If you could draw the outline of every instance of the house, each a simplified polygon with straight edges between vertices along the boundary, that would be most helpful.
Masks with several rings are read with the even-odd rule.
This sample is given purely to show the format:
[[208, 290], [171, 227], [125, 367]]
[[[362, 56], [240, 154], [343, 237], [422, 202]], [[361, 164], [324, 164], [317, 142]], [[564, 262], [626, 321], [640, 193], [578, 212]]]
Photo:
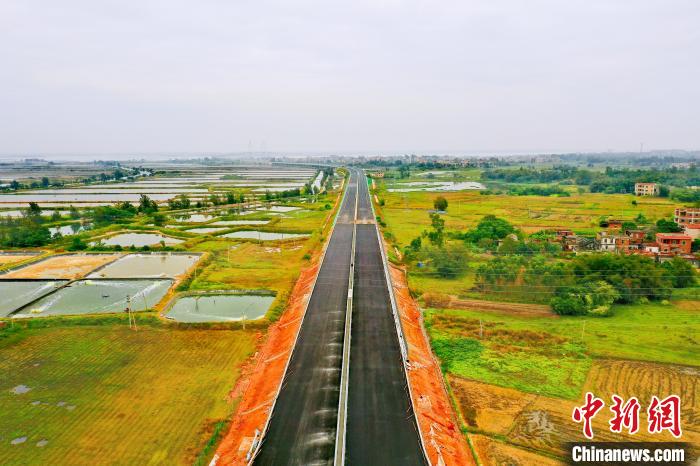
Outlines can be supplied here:
[[612, 229], [621, 230], [623, 225], [625, 221], [620, 219], [610, 219], [606, 221], [607, 225], [607, 228]]
[[624, 235], [614, 236], [615, 246], [615, 252], [628, 253], [630, 249], [630, 238]]
[[372, 178], [384, 178], [385, 174], [383, 171], [378, 171], [380, 172], [373, 172], [369, 173], [369, 176]]
[[696, 224], [700, 224], [700, 207], [680, 207], [675, 209], [674, 214], [674, 221], [679, 225]]
[[656, 254], [660, 253], [659, 252], [659, 245], [656, 243], [644, 243], [643, 245], [643, 249], [645, 253]]
[[570, 236], [575, 236], [574, 232], [572, 230], [564, 229], [559, 229], [561, 230], [556, 230], [556, 236], [559, 238]]
[[684, 233], [689, 236], [694, 240], [696, 239], [700, 239], [700, 223], [695, 223], [693, 224], [688, 224], [684, 225]]
[[578, 243], [577, 239], [577, 235], [571, 230], [565, 229], [555, 230], [556, 237], [556, 241], [560, 243], [563, 251], [575, 251]]
[[660, 191], [657, 183], [653, 183], [637, 182], [635, 185], [635, 196], [658, 196]]
[[656, 242], [659, 247], [659, 252], [662, 254], [690, 254], [691, 252], [692, 238], [688, 235], [676, 233], [656, 233]]
[[646, 234], [645, 230], [625, 230], [625, 234], [629, 239], [630, 247], [634, 249], [642, 249], [642, 245], [644, 241]]
[[608, 232], [603, 231], [598, 233], [597, 238], [599, 246], [599, 250], [602, 251], [612, 252], [616, 251], [616, 236], [608, 234]]

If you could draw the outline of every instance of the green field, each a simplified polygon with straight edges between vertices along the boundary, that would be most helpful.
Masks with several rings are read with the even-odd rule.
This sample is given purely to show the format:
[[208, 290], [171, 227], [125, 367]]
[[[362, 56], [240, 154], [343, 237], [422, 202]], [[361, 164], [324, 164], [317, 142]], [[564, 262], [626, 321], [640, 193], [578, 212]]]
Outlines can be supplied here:
[[[241, 363], [253, 352], [254, 331], [185, 329], [160, 324], [153, 318], [143, 317], [137, 331], [129, 330], [124, 319], [109, 318], [104, 325], [60, 325], [2, 331], [0, 341], [0, 456], [2, 464], [192, 464], [207, 443], [216, 424], [228, 418], [236, 403], [226, 398], [237, 380]], [[14, 394], [11, 390], [22, 384], [32, 389], [22, 394]], [[13, 445], [12, 440], [27, 437], [25, 442]]]
[[426, 310], [426, 322], [435, 352], [443, 362], [445, 371], [467, 378], [524, 391], [572, 399], [578, 396], [593, 358], [618, 358], [683, 365], [698, 366], [698, 340], [696, 336], [700, 334], [700, 301], [675, 301], [669, 304], [616, 305], [613, 309], [613, 316], [604, 318], [512, 316], [507, 314], [469, 310]]
[[380, 189], [378, 196], [385, 204], [381, 209], [384, 220], [400, 246], [404, 246], [430, 226], [428, 210], [432, 209], [435, 197], [442, 196], [448, 200], [449, 204], [446, 214], [442, 215], [445, 221], [445, 228], [449, 231], [463, 231], [476, 225], [483, 216], [492, 214], [505, 219], [526, 233], [555, 228], [571, 229], [580, 234], [592, 234], [600, 229], [598, 225], [600, 217], [607, 216], [632, 220], [641, 213], [651, 221], [671, 217], [676, 203], [665, 198], [636, 198], [636, 206], [631, 203], [635, 199], [633, 195], [588, 193], [573, 194], [569, 197], [541, 196], [482, 195], [474, 191], [446, 193], [424, 192], [390, 193]]

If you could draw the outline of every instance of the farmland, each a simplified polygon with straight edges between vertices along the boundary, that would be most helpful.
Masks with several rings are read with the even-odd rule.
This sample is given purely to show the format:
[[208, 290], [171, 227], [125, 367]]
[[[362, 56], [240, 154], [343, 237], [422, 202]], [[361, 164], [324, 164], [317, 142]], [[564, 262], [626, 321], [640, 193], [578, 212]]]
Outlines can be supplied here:
[[[410, 289], [423, 308], [425, 326], [470, 445], [483, 464], [560, 464], [565, 457], [564, 442], [581, 440], [580, 426], [571, 421], [571, 412], [588, 390], [608, 401], [613, 392], [626, 397], [637, 396], [645, 407], [653, 394], [662, 397], [678, 393], [683, 401], [684, 440], [697, 445], [700, 438], [700, 410], [697, 399], [699, 365], [697, 336], [700, 332], [700, 290], [697, 286], [671, 289], [669, 300], [641, 300], [625, 304], [613, 304], [605, 317], [556, 315], [538, 293], [557, 288], [556, 277], [537, 288], [527, 284], [528, 275], [491, 289], [480, 286], [479, 269], [502, 256], [525, 256], [520, 264], [538, 260], [550, 267], [565, 266], [573, 256], [544, 250], [538, 259], [530, 259], [538, 252], [498, 254], [501, 250], [466, 241], [465, 232], [475, 229], [487, 214], [504, 220], [518, 231], [521, 243], [534, 233], [562, 229], [591, 236], [605, 229], [600, 219], [614, 218], [654, 225], [658, 220], [670, 218], [677, 203], [667, 198], [593, 192], [574, 186], [561, 186], [566, 196], [511, 195], [503, 192], [525, 186], [501, 181], [487, 183], [489, 191], [421, 191], [426, 172], [412, 170], [409, 177], [388, 179], [374, 180], [377, 208], [392, 260], [404, 265]], [[439, 257], [433, 251], [443, 247], [456, 252], [462, 265], [441, 274], [431, 263]], [[451, 173], [435, 171], [430, 181], [485, 180], [479, 170], [458, 170]], [[608, 431], [607, 416], [595, 421], [596, 440], [622, 440]], [[435, 200], [440, 195], [448, 204], [435, 224]], [[644, 435], [637, 439], [664, 440], [672, 437]], [[444, 237], [433, 241], [440, 227], [444, 220]], [[512, 272], [494, 269], [503, 276]]]
[[[236, 404], [226, 397], [240, 375], [240, 367], [256, 346], [254, 331], [232, 330], [182, 329], [164, 326], [154, 319], [143, 317], [137, 331], [129, 330], [125, 319], [92, 320], [92, 325], [71, 325], [75, 320], [37, 328], [16, 328], [5, 331], [0, 340], [0, 378], [3, 382], [0, 392], [0, 405], [4, 414], [0, 418], [0, 457], [12, 464], [124, 464], [147, 464], [162, 463], [167, 459], [170, 464], [191, 464], [206, 443], [215, 424], [226, 420]], [[24, 394], [13, 394], [10, 389], [22, 385], [31, 389]], [[10, 444], [13, 439], [25, 439], [22, 443]]]
[[[239, 401], [238, 382], [272, 322], [278, 318], [288, 304], [289, 294], [302, 270], [310, 267], [326, 239], [338, 197], [340, 181], [321, 185], [320, 171], [308, 169], [226, 168], [217, 170], [189, 165], [127, 180], [90, 178], [83, 187], [70, 189], [59, 184], [79, 181], [70, 177], [58, 178], [56, 186], [25, 195], [22, 188], [0, 200], [0, 208], [41, 197], [40, 206], [31, 212], [22, 205], [19, 217], [7, 216], [0, 225], [6, 245], [32, 237], [34, 247], [6, 248], [0, 284], [12, 294], [0, 322], [0, 412], [0, 458], [12, 464], [207, 464]], [[111, 204], [112, 199], [141, 199], [141, 205]], [[226, 234], [252, 232], [249, 238], [230, 238]], [[123, 312], [127, 308], [134, 312], [135, 328]], [[44, 209], [52, 204], [60, 207], [59, 214]], [[46, 237], [42, 229], [60, 232]]]

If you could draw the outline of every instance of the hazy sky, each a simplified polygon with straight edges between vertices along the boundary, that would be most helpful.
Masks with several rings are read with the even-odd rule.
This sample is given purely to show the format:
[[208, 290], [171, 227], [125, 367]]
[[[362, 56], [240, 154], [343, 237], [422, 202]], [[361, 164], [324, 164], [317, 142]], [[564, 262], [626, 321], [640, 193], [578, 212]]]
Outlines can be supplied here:
[[0, 153], [81, 153], [231, 151], [257, 150], [280, 151], [516, 151], [627, 150], [671, 148], [700, 149], [700, 0], [542, 0], [372, 1], [160, 0], [0, 0]]

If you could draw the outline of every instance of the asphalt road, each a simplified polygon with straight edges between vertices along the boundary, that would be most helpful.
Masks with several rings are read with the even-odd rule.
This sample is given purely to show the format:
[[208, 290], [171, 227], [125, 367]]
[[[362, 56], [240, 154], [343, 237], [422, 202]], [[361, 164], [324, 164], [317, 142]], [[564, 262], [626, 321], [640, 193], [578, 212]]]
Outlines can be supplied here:
[[[375, 224], [358, 224], [356, 234], [355, 271], [354, 283], [346, 437], [346, 464], [354, 466], [377, 465], [426, 465], [409, 394], [391, 305], [380, 247]], [[358, 220], [369, 220], [373, 217], [367, 185], [362, 175], [359, 183]]]
[[317, 279], [278, 399], [274, 407], [269, 427], [257, 456], [254, 461], [254, 465], [331, 465], [334, 457], [343, 335], [346, 309], [357, 186], [357, 174], [352, 174], [346, 194]]
[[[344, 332], [351, 260], [355, 264], [348, 388], [348, 405], [345, 429], [345, 463], [354, 466], [426, 465], [407, 386], [375, 223], [362, 225], [362, 221], [373, 220], [371, 202], [364, 176], [353, 170], [350, 182], [313, 291], [293, 354], [262, 445], [254, 461], [254, 465], [332, 465], [334, 459]], [[351, 259], [353, 228], [356, 242], [355, 257]], [[356, 196], [359, 225], [354, 225]]]

